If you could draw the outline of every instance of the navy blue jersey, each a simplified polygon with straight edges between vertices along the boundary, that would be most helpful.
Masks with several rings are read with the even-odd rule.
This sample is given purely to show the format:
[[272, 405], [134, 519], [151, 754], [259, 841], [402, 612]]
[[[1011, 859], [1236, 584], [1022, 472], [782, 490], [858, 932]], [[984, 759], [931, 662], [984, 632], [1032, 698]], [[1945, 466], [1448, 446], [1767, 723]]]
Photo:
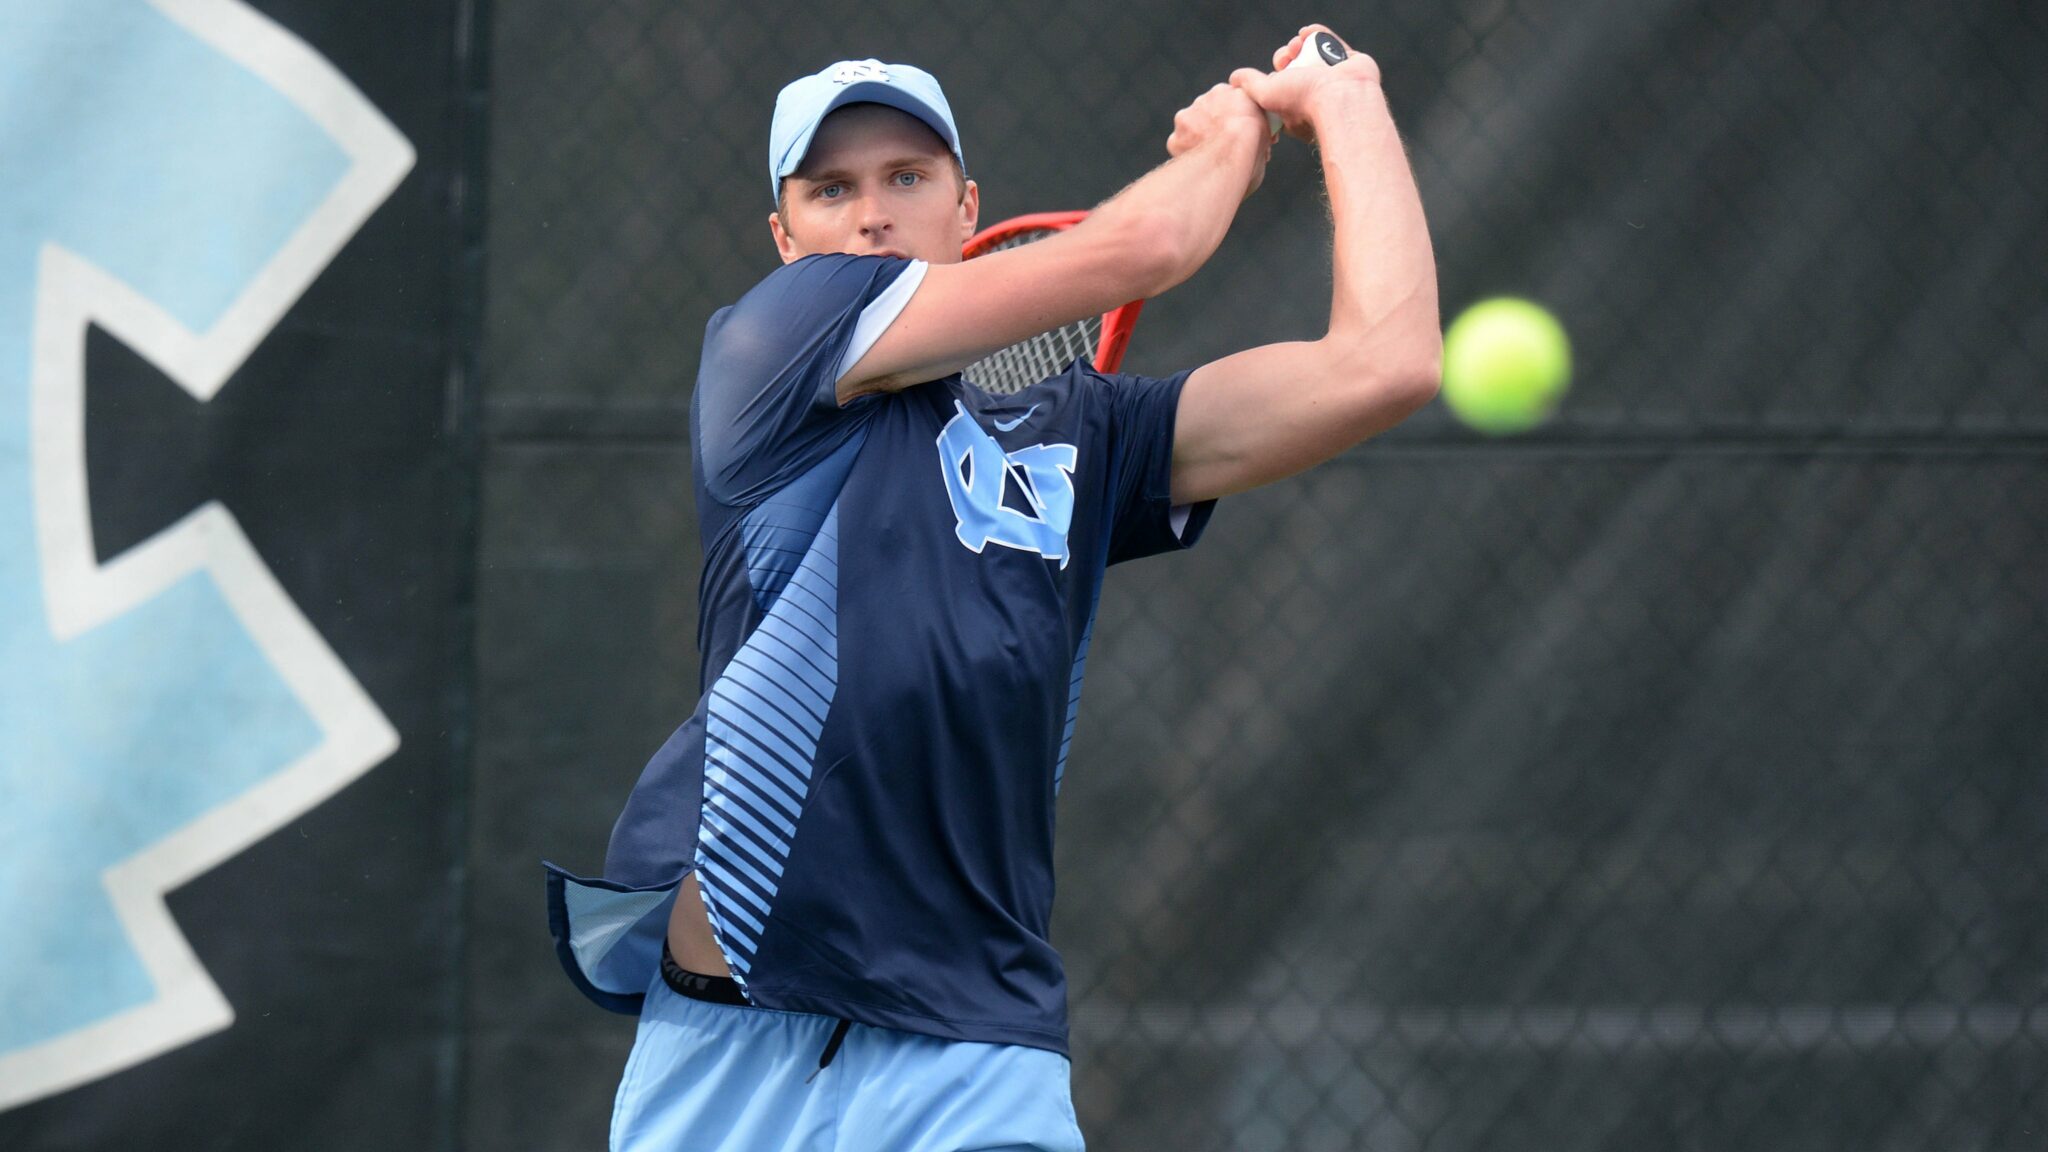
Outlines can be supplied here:
[[1055, 803], [1071, 736], [1105, 566], [1193, 543], [1213, 505], [1173, 508], [1168, 498], [1175, 413], [1186, 372], [1163, 378], [1098, 373], [1087, 361], [1010, 396], [989, 395], [957, 376], [838, 405], [835, 383], [899, 313], [926, 271], [922, 261], [834, 253], [788, 263], [709, 321], [691, 415], [704, 560], [699, 622], [704, 692], [695, 711], [649, 761], [614, 829], [602, 878], [577, 878], [549, 864], [550, 916], [563, 962], [584, 993], [611, 1009], [635, 1013], [653, 974], [677, 884], [696, 872], [722, 953], [751, 1003], [957, 1039], [1066, 1049], [1066, 995], [1061, 960], [1049, 941]]

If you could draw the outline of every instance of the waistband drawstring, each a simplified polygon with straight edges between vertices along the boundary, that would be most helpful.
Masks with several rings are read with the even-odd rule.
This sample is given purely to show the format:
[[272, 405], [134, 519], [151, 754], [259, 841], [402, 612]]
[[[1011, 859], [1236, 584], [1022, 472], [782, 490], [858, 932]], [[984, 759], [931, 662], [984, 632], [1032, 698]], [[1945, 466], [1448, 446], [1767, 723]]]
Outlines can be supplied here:
[[827, 1067], [835, 1056], [851, 1024], [850, 1020], [840, 1019], [837, 1023], [819, 1059], [818, 1068], [806, 1077], [806, 1083], [810, 1083], [820, 1071]]

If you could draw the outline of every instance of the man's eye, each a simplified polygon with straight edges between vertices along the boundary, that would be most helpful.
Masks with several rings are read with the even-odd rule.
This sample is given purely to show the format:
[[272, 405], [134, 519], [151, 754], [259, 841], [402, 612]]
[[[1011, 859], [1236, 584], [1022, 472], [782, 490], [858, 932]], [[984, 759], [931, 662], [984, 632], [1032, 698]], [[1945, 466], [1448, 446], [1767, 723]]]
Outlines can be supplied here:
[[819, 198], [830, 199], [835, 197], [826, 195], [828, 193], [840, 189], [843, 185], [835, 184], [824, 186], [818, 189], [816, 194]]
[[[912, 182], [921, 180], [921, 176], [918, 173], [906, 171], [898, 174], [898, 178], [909, 177]], [[907, 184], [902, 186], [911, 186]]]

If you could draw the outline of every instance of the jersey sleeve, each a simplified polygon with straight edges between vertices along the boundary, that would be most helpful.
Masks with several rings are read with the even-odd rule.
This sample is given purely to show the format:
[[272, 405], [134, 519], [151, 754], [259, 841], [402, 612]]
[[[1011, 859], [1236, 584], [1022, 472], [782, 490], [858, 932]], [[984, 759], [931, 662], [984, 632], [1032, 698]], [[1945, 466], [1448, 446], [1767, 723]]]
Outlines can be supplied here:
[[831, 454], [853, 433], [863, 402], [841, 408], [835, 391], [839, 378], [869, 350], [902, 309], [924, 276], [926, 262], [893, 257], [828, 254], [805, 257], [775, 270], [736, 303], [713, 316], [707, 328], [693, 402], [697, 450], [709, 494], [730, 505], [744, 505], [774, 491]]
[[1114, 507], [1108, 562], [1112, 564], [1193, 546], [1206, 527], [1216, 501], [1174, 506], [1170, 498], [1173, 445], [1179, 396], [1191, 369], [1160, 378], [1118, 374], [1103, 374], [1100, 382], [1109, 406], [1114, 447], [1112, 496]]

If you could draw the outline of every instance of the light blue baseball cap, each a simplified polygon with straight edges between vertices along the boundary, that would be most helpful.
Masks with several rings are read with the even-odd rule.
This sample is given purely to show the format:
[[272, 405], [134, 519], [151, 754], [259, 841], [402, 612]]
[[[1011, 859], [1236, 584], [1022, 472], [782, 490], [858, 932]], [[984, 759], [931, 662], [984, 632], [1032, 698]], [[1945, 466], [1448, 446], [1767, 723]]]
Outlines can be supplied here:
[[849, 104], [865, 102], [880, 103], [911, 114], [930, 126], [943, 139], [965, 171], [964, 157], [950, 107], [937, 80], [924, 70], [906, 64], [887, 64], [873, 58], [839, 62], [787, 84], [778, 95], [773, 114], [769, 146], [771, 197], [779, 196], [781, 180], [799, 168], [821, 121], [832, 111]]

